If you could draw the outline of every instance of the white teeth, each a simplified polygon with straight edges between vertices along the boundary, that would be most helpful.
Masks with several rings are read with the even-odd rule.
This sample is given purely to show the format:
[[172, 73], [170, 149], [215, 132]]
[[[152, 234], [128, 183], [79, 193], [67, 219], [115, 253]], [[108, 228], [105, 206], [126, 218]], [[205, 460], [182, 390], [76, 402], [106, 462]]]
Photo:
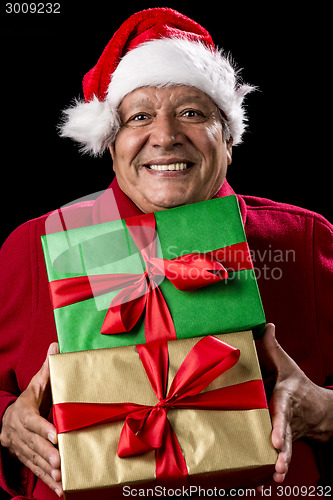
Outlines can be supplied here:
[[181, 162], [183, 163], [174, 163], [166, 165], [149, 165], [150, 169], [161, 171], [171, 171], [184, 170], [188, 168], [188, 165], [189, 164]]

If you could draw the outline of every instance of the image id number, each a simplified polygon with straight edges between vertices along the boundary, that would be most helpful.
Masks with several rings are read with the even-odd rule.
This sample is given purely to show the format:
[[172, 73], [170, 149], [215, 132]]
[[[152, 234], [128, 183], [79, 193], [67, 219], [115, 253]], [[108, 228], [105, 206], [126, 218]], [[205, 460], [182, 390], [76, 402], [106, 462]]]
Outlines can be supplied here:
[[332, 490], [330, 486], [291, 486], [285, 485], [287, 486], [277, 486], [277, 497], [282, 496], [294, 498], [299, 496], [302, 497], [331, 497]]
[[8, 2], [5, 7], [6, 9], [6, 14], [60, 14], [60, 3], [14, 3]]

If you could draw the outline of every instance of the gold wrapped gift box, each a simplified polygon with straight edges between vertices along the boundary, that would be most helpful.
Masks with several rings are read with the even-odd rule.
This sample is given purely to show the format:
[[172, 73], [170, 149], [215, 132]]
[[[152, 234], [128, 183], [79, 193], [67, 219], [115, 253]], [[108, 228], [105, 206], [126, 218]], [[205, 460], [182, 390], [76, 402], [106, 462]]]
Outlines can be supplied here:
[[[176, 435], [188, 469], [187, 484], [204, 485], [207, 479], [210, 488], [215, 484], [222, 488], [241, 487], [261, 481], [272, 474], [277, 456], [271, 442], [271, 423], [268, 409], [236, 410], [221, 411], [217, 410], [174, 409], [170, 407], [167, 416]], [[82, 403], [135, 403], [154, 407], [158, 401], [142, 364], [136, 346], [114, 348], [55, 355], [50, 357], [51, 386], [54, 404], [73, 402]], [[118, 444], [124, 420], [63, 433], [58, 435], [61, 464], [63, 488], [67, 498], [72, 498], [71, 494], [78, 492], [81, 499], [91, 498], [106, 498], [110, 487], [113, 494], [121, 493], [123, 485], [135, 485], [138, 481], [151, 486], [156, 477], [155, 451], [137, 456], [119, 458], [117, 454]], [[255, 347], [251, 331], [215, 336], [224, 342], [241, 350], [238, 363], [213, 381], [204, 391], [230, 386], [253, 380], [262, 379]], [[169, 359], [168, 383], [169, 387], [178, 369], [187, 355], [200, 338], [168, 341]], [[95, 489], [100, 489], [97, 497]]]

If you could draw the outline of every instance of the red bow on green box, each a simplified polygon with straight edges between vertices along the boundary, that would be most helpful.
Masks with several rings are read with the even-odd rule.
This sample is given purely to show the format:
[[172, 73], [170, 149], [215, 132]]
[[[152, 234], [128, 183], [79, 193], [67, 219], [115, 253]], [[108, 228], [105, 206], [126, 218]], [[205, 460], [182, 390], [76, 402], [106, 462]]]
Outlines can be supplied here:
[[268, 408], [262, 380], [254, 380], [209, 391], [201, 392], [214, 380], [237, 363], [240, 355], [239, 350], [212, 336], [207, 336], [198, 341], [185, 358], [175, 376], [167, 394], [168, 366], [168, 346], [166, 342], [138, 345], [137, 349], [142, 363], [159, 402], [154, 406], [149, 406], [131, 403], [111, 403], [107, 404], [89, 403], [56, 403], [53, 408], [54, 421], [58, 434], [84, 428], [89, 426], [108, 423], [125, 419], [118, 447], [118, 457], [126, 457], [156, 450], [156, 477], [161, 479], [183, 477], [188, 474], [186, 463], [175, 433], [167, 417], [168, 409], [245, 410]]
[[155, 215], [151, 213], [125, 220], [127, 228], [139, 250], [146, 265], [146, 269], [143, 274], [132, 274], [128, 273], [118, 274], [93, 275], [62, 279], [50, 282], [51, 297], [54, 309], [72, 304], [118, 289], [122, 289], [112, 301], [108, 310], [101, 330], [102, 334], [112, 334], [130, 331], [136, 324], [145, 310], [145, 325], [146, 341], [150, 342], [162, 339], [167, 340], [172, 340], [177, 338], [173, 321], [169, 309], [160, 289], [159, 284], [165, 277], [179, 290], [186, 292], [195, 290], [226, 279], [229, 275], [225, 267], [238, 271], [253, 268], [252, 262], [247, 243], [243, 242], [206, 253], [192, 253], [171, 259], [163, 259], [156, 256], [157, 241]]

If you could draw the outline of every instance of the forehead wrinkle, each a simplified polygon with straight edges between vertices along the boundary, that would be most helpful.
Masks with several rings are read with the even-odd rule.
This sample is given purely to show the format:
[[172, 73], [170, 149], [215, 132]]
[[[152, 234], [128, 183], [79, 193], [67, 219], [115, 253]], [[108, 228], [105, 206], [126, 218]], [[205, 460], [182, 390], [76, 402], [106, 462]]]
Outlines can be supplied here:
[[[203, 92], [199, 91], [192, 87], [185, 87], [180, 95], [177, 91], [180, 88], [184, 86], [175, 86], [169, 87], [148, 87], [149, 90], [155, 89], [154, 94], [145, 95], [145, 87], [136, 90], [139, 94], [136, 99], [132, 99], [135, 96], [131, 96], [130, 100], [125, 98], [131, 95], [129, 94], [123, 98], [126, 99], [126, 105], [130, 108], [138, 108], [146, 106], [160, 107], [166, 100], [176, 106], [192, 102], [209, 104], [213, 107], [216, 107], [215, 103], [205, 94]], [[163, 91], [167, 89], [172, 91], [166, 95]], [[120, 110], [124, 102], [124, 99], [119, 107]], [[176, 94], [174, 96], [173, 89]]]

